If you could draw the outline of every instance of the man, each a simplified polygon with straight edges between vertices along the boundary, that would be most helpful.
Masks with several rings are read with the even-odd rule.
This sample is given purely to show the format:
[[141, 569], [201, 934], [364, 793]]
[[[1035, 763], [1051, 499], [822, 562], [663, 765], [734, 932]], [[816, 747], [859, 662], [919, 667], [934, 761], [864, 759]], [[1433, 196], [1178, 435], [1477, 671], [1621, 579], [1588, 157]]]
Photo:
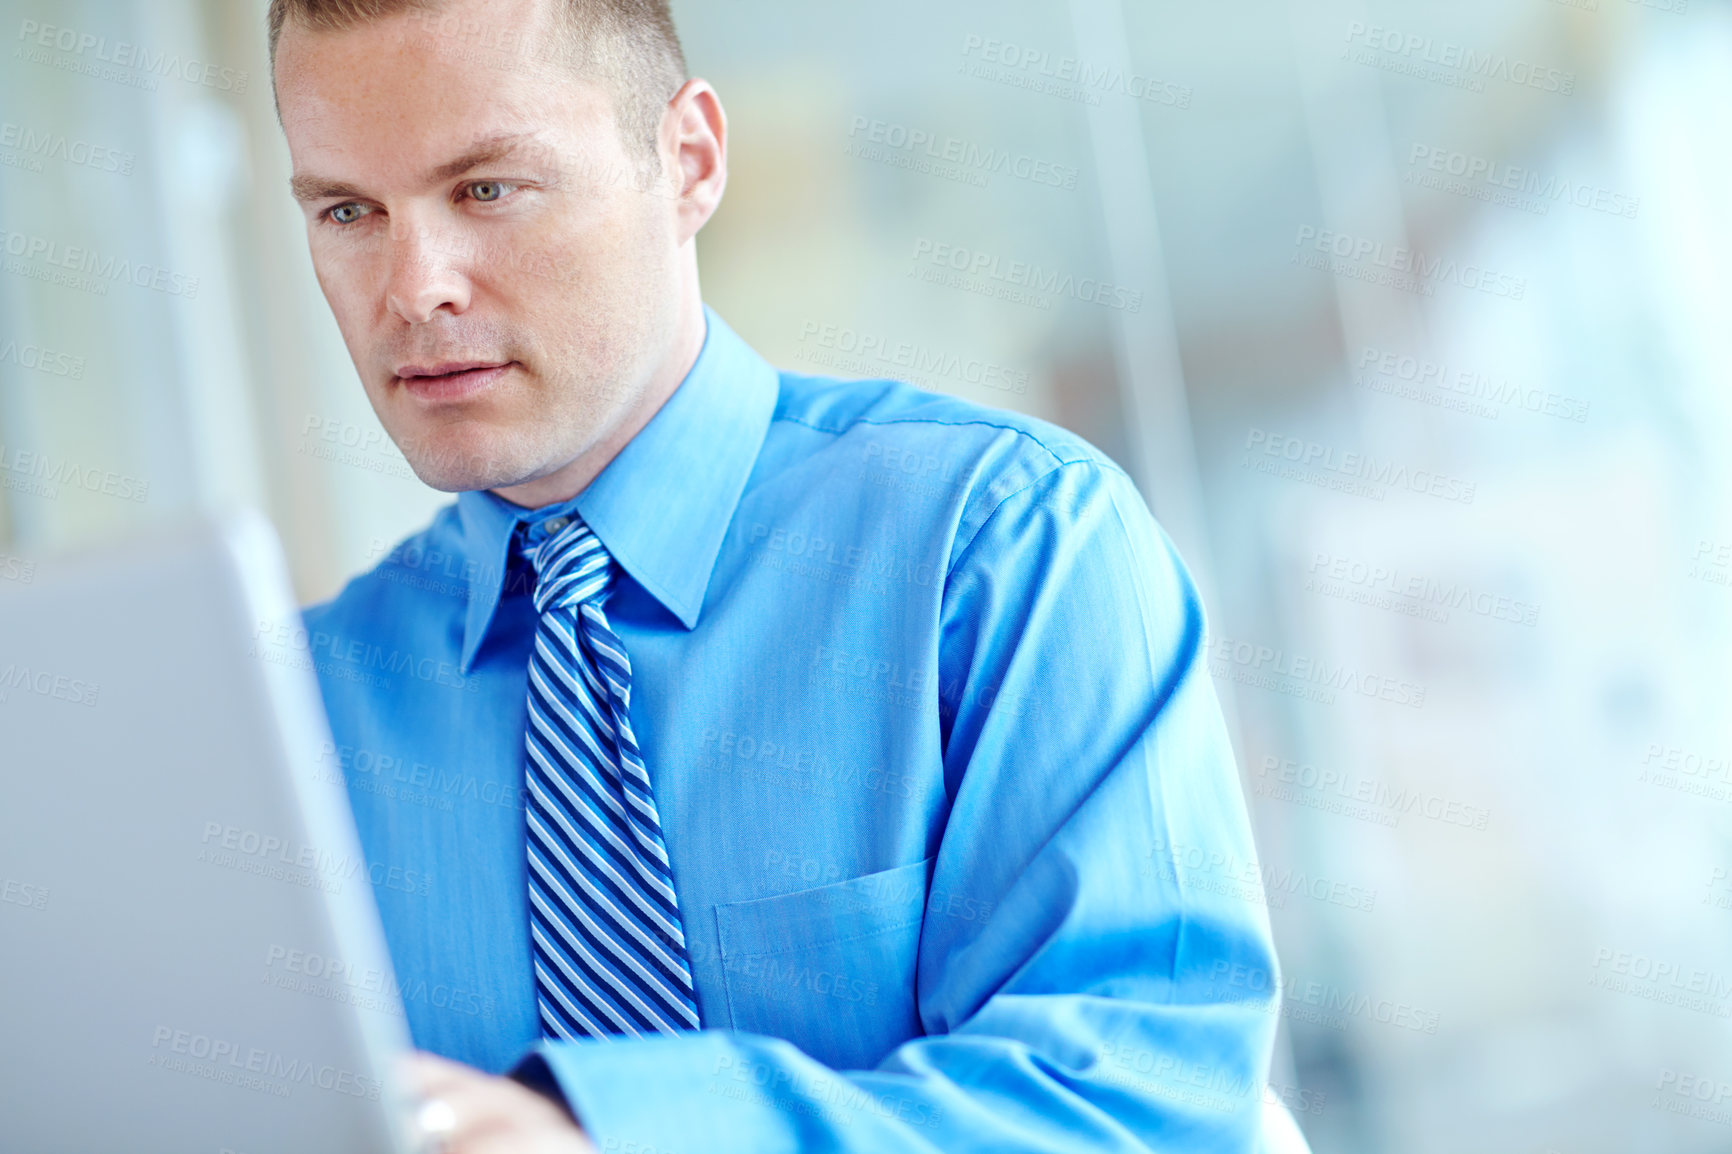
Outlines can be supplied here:
[[663, 0], [273, 0], [273, 77], [317, 273], [374, 409], [421, 478], [459, 499], [335, 600], [307, 612], [312, 647], [416, 1044], [426, 1123], [458, 1151], [1062, 1150], [1256, 1149], [1277, 982], [1243, 801], [1201, 651], [1201, 612], [1186, 574], [1125, 475], [1090, 445], [1048, 424], [879, 381], [847, 383], [776, 373], [701, 303], [694, 239], [722, 199], [727, 123], [715, 90], [687, 74]]

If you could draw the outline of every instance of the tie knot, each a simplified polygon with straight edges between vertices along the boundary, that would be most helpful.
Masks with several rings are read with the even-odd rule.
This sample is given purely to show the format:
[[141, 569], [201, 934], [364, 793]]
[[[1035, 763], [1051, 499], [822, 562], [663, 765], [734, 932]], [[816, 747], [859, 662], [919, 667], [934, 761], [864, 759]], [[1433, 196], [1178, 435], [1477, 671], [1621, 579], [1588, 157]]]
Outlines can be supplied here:
[[594, 533], [580, 517], [573, 515], [552, 518], [530, 526], [525, 539], [524, 553], [537, 573], [534, 601], [538, 615], [554, 608], [570, 608], [590, 601], [602, 605], [611, 591], [614, 575], [612, 559]]

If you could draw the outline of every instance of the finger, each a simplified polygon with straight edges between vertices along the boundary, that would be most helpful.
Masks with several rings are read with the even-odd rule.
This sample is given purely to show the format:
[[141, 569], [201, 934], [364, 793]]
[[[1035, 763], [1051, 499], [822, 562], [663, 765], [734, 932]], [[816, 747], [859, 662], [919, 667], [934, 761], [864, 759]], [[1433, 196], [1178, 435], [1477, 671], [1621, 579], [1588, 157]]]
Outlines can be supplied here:
[[509, 1079], [491, 1077], [457, 1087], [454, 1104], [459, 1116], [459, 1132], [467, 1136], [479, 1136], [495, 1129], [516, 1130], [527, 1133], [547, 1129], [570, 1129], [574, 1126], [563, 1106]]
[[496, 1077], [429, 1053], [419, 1052], [404, 1056], [402, 1066], [405, 1078], [426, 1100], [423, 1126], [438, 1133], [450, 1154], [489, 1154], [494, 1151], [522, 1154], [579, 1154], [593, 1149], [561, 1104], [508, 1078]]
[[490, 1135], [470, 1145], [465, 1145], [455, 1154], [596, 1154], [596, 1147], [576, 1129], [566, 1133], [538, 1133], [527, 1138], [522, 1135]]
[[425, 1096], [438, 1096], [469, 1081], [487, 1077], [478, 1070], [427, 1052], [413, 1052], [402, 1057], [399, 1062], [399, 1070], [407, 1085], [413, 1090]]
[[489, 1131], [500, 1122], [500, 1107], [494, 1100], [496, 1093], [490, 1085], [495, 1079], [469, 1067], [430, 1054], [419, 1053], [403, 1056], [400, 1067], [404, 1080], [422, 1101], [415, 1117], [416, 1127], [430, 1137], [437, 1139], [442, 1149], [461, 1152], [476, 1135]]
[[[562, 1105], [512, 1080], [488, 1075], [458, 1064], [438, 1060], [418, 1063], [429, 1106], [441, 1115], [440, 1131], [453, 1154], [472, 1154], [480, 1144], [517, 1141], [544, 1134], [563, 1138], [579, 1133]], [[582, 1149], [563, 1143], [556, 1149]]]
[[479, 1136], [453, 1148], [453, 1154], [596, 1154], [595, 1148], [584, 1133], [566, 1122], [558, 1128], [537, 1128], [527, 1131], [493, 1131]]

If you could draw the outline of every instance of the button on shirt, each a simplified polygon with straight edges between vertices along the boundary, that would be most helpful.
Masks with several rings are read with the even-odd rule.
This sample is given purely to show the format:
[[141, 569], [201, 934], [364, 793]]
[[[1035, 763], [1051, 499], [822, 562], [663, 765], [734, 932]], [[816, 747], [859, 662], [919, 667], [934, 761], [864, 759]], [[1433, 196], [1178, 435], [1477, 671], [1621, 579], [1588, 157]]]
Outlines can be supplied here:
[[[529, 1062], [553, 1079], [600, 1149], [663, 1152], [1133, 1150], [1241, 1151], [1255, 1148], [1279, 984], [1239, 780], [1203, 658], [1201, 609], [1183, 567], [1125, 474], [1089, 444], [1049, 424], [884, 381], [844, 382], [777, 372], [710, 312], [705, 346], [687, 378], [652, 420], [577, 498], [528, 511], [485, 492], [468, 493], [306, 620], [335, 739], [324, 754], [345, 775], [414, 1042], [494, 1073]], [[519, 533], [529, 521], [581, 514], [621, 568], [607, 613], [632, 662], [631, 718], [654, 790], [688, 944], [702, 1031], [670, 1036], [577, 1042], [541, 1040], [530, 949], [523, 805], [527, 666], [537, 621]]]

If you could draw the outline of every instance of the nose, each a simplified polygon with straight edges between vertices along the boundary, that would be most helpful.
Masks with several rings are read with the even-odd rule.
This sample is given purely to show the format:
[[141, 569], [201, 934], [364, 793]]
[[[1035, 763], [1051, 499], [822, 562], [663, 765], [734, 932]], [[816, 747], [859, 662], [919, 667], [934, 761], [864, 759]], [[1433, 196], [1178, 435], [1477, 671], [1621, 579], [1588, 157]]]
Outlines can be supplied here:
[[426, 324], [442, 310], [458, 316], [470, 306], [471, 286], [467, 275], [468, 247], [462, 232], [420, 222], [392, 222], [386, 291], [389, 310], [411, 325]]

